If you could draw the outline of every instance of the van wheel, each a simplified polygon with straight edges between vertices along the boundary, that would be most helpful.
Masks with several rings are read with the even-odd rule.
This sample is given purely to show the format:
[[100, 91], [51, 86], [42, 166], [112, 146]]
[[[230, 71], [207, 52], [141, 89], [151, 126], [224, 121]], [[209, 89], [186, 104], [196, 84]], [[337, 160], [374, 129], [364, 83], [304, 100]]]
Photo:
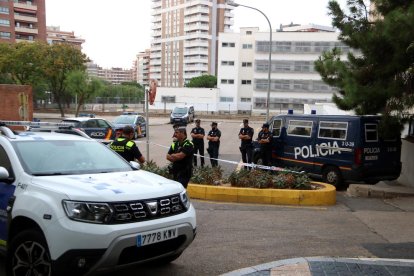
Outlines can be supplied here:
[[324, 182], [335, 186], [335, 187], [339, 187], [342, 183], [342, 176], [340, 171], [337, 167], [331, 166], [327, 166], [323, 171], [323, 178]]
[[42, 233], [35, 229], [28, 229], [18, 234], [12, 238], [8, 252], [6, 267], [7, 265], [7, 275], [13, 276], [34, 275], [52, 276], [52, 264], [48, 248], [44, 237]]
[[253, 158], [253, 162], [254, 164], [263, 165], [263, 161], [260, 155], [261, 154], [256, 154]]

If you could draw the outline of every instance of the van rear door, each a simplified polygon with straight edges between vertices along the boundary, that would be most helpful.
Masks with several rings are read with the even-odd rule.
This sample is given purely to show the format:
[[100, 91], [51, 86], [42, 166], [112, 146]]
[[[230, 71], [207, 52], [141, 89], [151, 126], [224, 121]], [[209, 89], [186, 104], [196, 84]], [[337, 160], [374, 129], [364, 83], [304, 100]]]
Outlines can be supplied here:
[[[401, 164], [400, 160], [401, 150], [401, 140], [398, 134], [394, 139], [385, 139], [380, 137], [378, 129], [379, 129], [379, 118], [375, 117], [363, 117], [361, 124], [361, 131], [363, 134], [362, 161], [362, 169], [360, 173], [364, 180], [389, 180], [398, 178], [401, 170]], [[398, 131], [395, 132], [399, 134]]]

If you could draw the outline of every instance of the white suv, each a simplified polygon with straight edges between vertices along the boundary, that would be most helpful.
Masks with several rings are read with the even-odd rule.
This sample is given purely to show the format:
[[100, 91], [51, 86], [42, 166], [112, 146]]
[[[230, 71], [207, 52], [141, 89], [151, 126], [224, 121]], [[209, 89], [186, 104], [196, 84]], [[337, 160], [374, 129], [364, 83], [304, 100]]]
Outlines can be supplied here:
[[38, 132], [26, 132], [16, 133], [4, 126], [0, 126], [0, 248], [7, 251], [6, 266], [8, 275], [85, 275], [126, 265], [153, 261], [158, 263], [167, 263], [176, 259], [193, 240], [196, 234], [196, 214], [183, 186], [179, 183], [139, 169], [135, 162], [128, 163], [118, 155], [102, 144], [91, 139], [69, 134]]

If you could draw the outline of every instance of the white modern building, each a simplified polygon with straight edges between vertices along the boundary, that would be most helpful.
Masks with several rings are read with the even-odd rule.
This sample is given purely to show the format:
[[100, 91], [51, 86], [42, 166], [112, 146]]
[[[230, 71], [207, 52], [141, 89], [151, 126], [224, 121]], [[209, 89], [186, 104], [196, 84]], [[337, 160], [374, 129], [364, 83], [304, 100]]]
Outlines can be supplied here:
[[[270, 98], [269, 109], [271, 113], [286, 112], [289, 108], [303, 113], [305, 104], [313, 104], [319, 102], [331, 102], [335, 89], [324, 83], [319, 74], [314, 68], [314, 63], [324, 51], [330, 50], [334, 47], [339, 47], [342, 51], [344, 60], [350, 48], [342, 44], [338, 39], [339, 33], [335, 32], [332, 28], [314, 25], [309, 25], [300, 27], [296, 26], [283, 28], [283, 32], [272, 32], [272, 52]], [[218, 105], [219, 110], [227, 110], [230, 104], [232, 113], [245, 113], [266, 114], [267, 100], [269, 52], [269, 32], [260, 32], [258, 28], [251, 28], [241, 28], [240, 33], [220, 33], [219, 37], [218, 76], [218, 87], [220, 91], [220, 101]]]
[[151, 78], [156, 79], [161, 87], [183, 87], [191, 78], [206, 74], [216, 75], [217, 69], [217, 56], [218, 34], [221, 32], [226, 32], [230, 31], [233, 24], [233, 15], [232, 11], [234, 7], [226, 4], [226, 0], [152, 0], [152, 35], [150, 61], [150, 70]]

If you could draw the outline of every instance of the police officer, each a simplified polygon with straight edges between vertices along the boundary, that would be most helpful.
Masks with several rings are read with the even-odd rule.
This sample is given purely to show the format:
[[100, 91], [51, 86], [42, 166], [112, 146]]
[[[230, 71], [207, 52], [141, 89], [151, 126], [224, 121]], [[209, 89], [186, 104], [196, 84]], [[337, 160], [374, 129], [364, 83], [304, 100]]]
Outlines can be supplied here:
[[[252, 161], [252, 139], [254, 135], [254, 131], [253, 128], [249, 127], [248, 123], [248, 119], [244, 119], [243, 122], [243, 128], [240, 129], [239, 134], [239, 139], [241, 139], [241, 143], [240, 150], [242, 155], [242, 159], [243, 163], [251, 163]], [[247, 169], [251, 169], [251, 167], [244, 166], [246, 167], [243, 168]]]
[[269, 124], [265, 122], [262, 126], [262, 130], [259, 132], [257, 140], [260, 145], [260, 150], [262, 161], [264, 166], [270, 166], [271, 164], [271, 160], [272, 146], [271, 148], [272, 142], [272, 138], [271, 134], [269, 130]]
[[197, 158], [196, 154], [199, 153], [200, 157], [201, 168], [202, 167], [203, 167], [205, 162], [204, 157], [204, 142], [205, 130], [200, 125], [200, 119], [196, 119], [195, 121], [196, 127], [194, 127], [191, 131], [192, 143], [193, 141], [194, 147], [194, 155], [193, 159], [194, 163], [194, 166], [197, 166]]
[[187, 139], [187, 133], [185, 127], [179, 127], [175, 130], [174, 135], [177, 140], [176, 142], [173, 142], [167, 154], [166, 159], [172, 163], [171, 171], [175, 180], [179, 182], [186, 188], [191, 178], [192, 174], [192, 170], [193, 154], [194, 150], [193, 143]]
[[129, 161], [133, 161], [138, 160], [142, 165], [145, 161], [145, 159], [141, 153], [139, 149], [133, 140], [132, 140], [134, 136], [134, 129], [130, 126], [128, 125], [123, 128], [122, 136], [117, 138], [110, 144], [110, 148], [122, 156], [125, 160]]
[[220, 142], [221, 132], [217, 127], [217, 122], [212, 122], [211, 126], [212, 128], [208, 133], [207, 137], [208, 143], [208, 148], [207, 150], [210, 156], [210, 162], [212, 167], [214, 167], [218, 166], [218, 162], [216, 159], [218, 159]]

